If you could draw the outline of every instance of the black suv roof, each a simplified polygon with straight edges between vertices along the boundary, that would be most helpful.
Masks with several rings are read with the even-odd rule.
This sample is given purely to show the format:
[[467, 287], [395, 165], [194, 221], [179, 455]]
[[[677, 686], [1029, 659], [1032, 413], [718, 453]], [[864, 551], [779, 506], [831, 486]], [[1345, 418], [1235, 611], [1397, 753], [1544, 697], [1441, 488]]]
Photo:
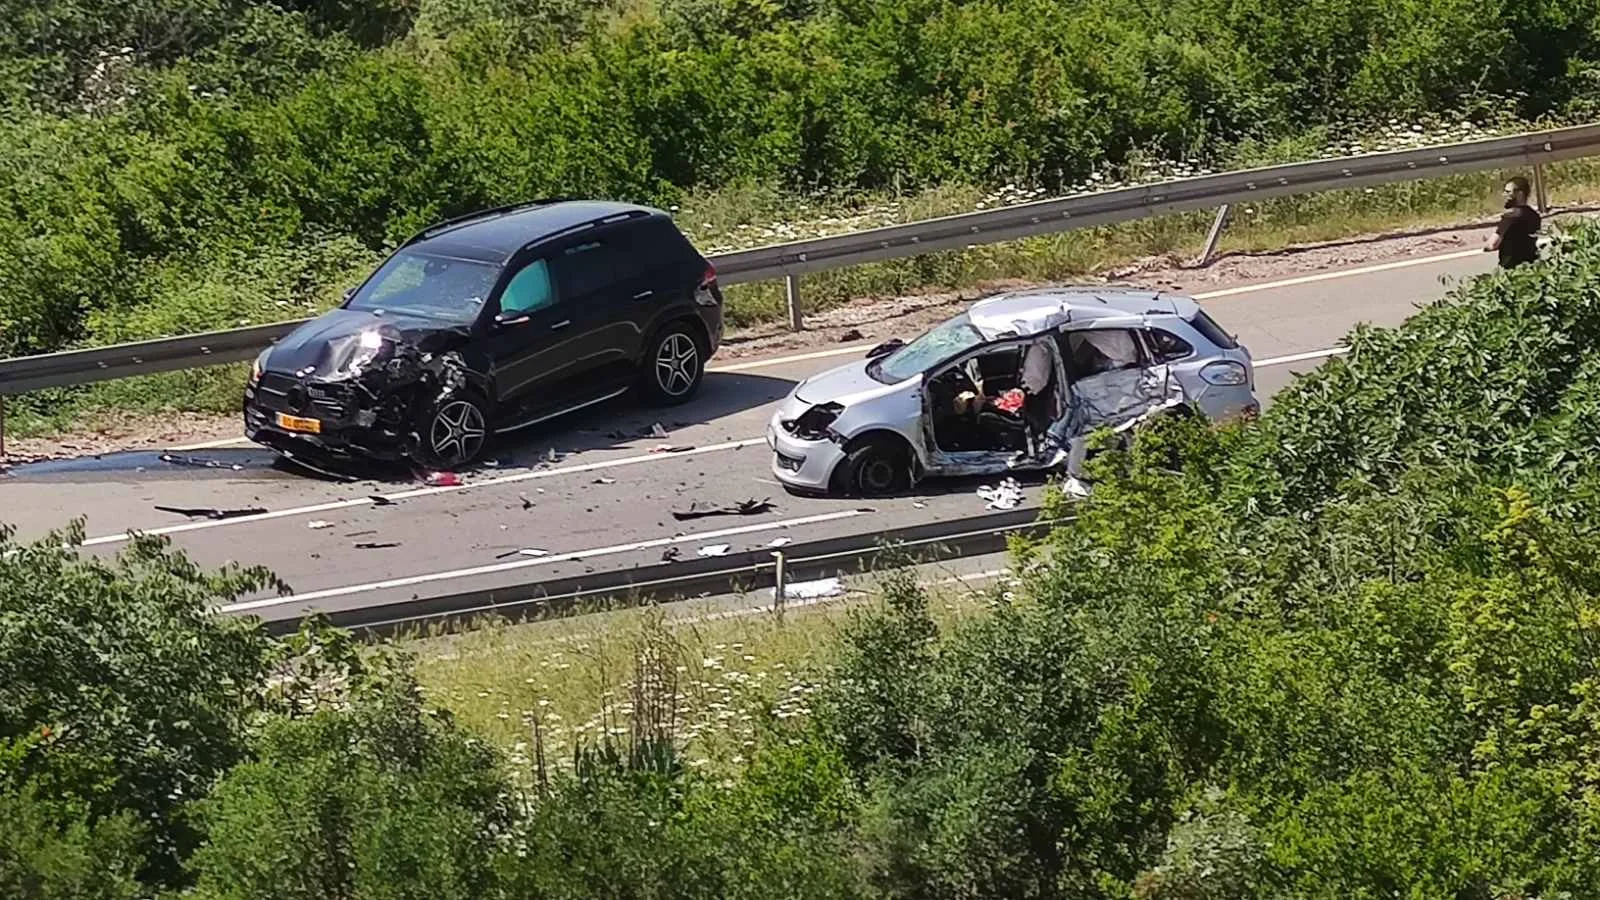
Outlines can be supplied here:
[[550, 200], [485, 210], [433, 225], [408, 240], [406, 246], [421, 244], [445, 254], [493, 262], [503, 262], [523, 248], [571, 231], [614, 221], [666, 216], [661, 210], [628, 203], [591, 200]]

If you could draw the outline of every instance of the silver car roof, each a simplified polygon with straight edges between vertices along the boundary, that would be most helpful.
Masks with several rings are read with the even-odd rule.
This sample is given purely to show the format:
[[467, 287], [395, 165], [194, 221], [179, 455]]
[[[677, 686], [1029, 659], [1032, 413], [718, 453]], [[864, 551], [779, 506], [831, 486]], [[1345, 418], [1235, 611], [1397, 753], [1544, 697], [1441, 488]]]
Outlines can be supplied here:
[[1191, 318], [1200, 307], [1193, 299], [1140, 288], [1108, 286], [1066, 286], [1004, 293], [977, 301], [968, 310], [970, 322], [990, 341], [1006, 335], [1028, 336], [1053, 330], [1068, 322], [1089, 324], [1098, 319], [1137, 317], [1162, 318], [1176, 316]]

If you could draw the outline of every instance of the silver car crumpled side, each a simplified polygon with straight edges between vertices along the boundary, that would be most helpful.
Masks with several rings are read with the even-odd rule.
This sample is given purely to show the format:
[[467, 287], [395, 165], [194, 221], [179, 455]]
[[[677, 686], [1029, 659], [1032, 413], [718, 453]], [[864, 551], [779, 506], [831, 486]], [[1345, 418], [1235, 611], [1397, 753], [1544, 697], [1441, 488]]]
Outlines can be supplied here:
[[1113, 332], [1088, 330], [1071, 334], [1073, 339], [1080, 340], [1120, 367], [1075, 380], [1069, 385], [1065, 416], [1051, 427], [1050, 434], [1059, 445], [1065, 444], [1067, 452], [1066, 471], [1069, 477], [1068, 489], [1081, 494], [1082, 464], [1087, 454], [1087, 437], [1096, 429], [1109, 426], [1115, 433], [1125, 433], [1157, 415], [1188, 403], [1188, 398], [1181, 383], [1166, 365], [1140, 366], [1139, 348], [1125, 331]]

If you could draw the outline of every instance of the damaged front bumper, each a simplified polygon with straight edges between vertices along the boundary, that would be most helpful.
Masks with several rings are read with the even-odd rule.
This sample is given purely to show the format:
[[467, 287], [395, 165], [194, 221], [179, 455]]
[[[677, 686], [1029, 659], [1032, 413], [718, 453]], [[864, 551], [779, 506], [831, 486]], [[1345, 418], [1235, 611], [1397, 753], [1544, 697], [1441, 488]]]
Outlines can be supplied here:
[[774, 455], [771, 470], [775, 478], [786, 487], [805, 492], [824, 492], [829, 491], [833, 470], [846, 457], [842, 445], [825, 438], [813, 440], [803, 439], [789, 433], [783, 426], [784, 411], [780, 408], [768, 422], [766, 440]]
[[245, 438], [271, 448], [292, 453], [313, 450], [337, 456], [393, 461], [409, 457], [414, 447], [415, 436], [411, 427], [408, 402], [395, 399], [388, 401], [368, 395], [350, 380], [337, 382], [302, 379], [280, 373], [267, 372], [254, 384], [246, 388], [243, 406]]

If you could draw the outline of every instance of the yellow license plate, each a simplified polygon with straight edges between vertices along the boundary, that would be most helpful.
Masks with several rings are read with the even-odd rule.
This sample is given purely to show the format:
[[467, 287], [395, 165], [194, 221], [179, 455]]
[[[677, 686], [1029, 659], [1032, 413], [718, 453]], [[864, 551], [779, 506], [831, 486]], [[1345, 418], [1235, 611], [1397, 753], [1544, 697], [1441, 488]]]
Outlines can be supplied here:
[[321, 430], [321, 422], [314, 418], [306, 418], [277, 413], [276, 422], [279, 427], [288, 431], [315, 434], [319, 434]]

